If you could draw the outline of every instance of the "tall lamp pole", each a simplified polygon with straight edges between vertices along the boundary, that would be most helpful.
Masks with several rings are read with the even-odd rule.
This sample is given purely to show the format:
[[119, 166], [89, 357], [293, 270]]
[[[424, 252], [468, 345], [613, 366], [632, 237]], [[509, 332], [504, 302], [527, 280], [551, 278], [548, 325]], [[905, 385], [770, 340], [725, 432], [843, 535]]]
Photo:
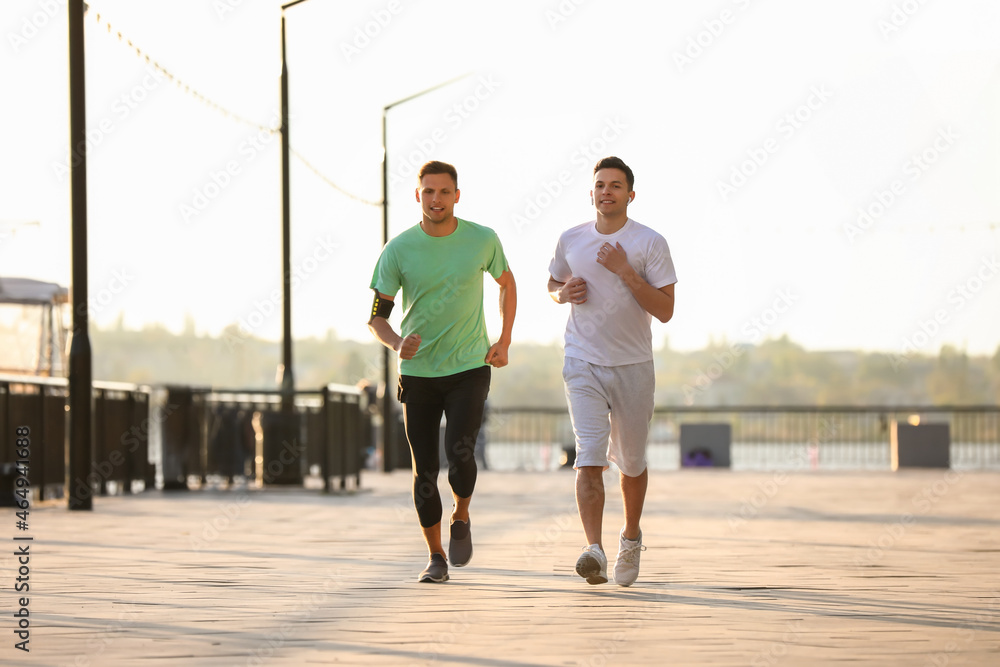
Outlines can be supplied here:
[[88, 478], [93, 452], [92, 423], [92, 355], [89, 334], [89, 317], [87, 304], [88, 284], [87, 229], [87, 167], [84, 44], [84, 15], [86, 8], [85, 0], [69, 0], [68, 6], [69, 94], [70, 127], [69, 132], [70, 154], [77, 158], [71, 161], [71, 231], [73, 331], [69, 357], [69, 434], [67, 475], [68, 509], [73, 510], [93, 510], [92, 491], [89, 484], [79, 482]]
[[[396, 465], [395, 448], [393, 444], [395, 423], [391, 417], [393, 413], [393, 395], [391, 391], [391, 356], [388, 348], [383, 347], [383, 380], [384, 388], [382, 400], [383, 430], [383, 470], [388, 472], [394, 469]], [[382, 170], [382, 197], [383, 219], [382, 240], [383, 248], [389, 241], [388, 207], [389, 200], [388, 187], [387, 117], [390, 109], [449, 85], [468, 76], [467, 73], [384, 106], [382, 112], [382, 149], [383, 153]]]
[[[288, 71], [286, 59], [286, 47], [285, 10], [307, 0], [295, 0], [281, 5], [281, 71], [280, 75], [281, 119], [280, 133], [281, 137], [282, 207], [282, 257], [283, 307], [282, 362], [280, 370], [281, 407], [283, 438], [285, 442], [294, 443], [297, 438], [294, 421], [294, 397], [295, 385], [293, 367], [291, 323], [291, 281], [292, 273], [290, 255], [290, 132], [288, 112]], [[289, 475], [295, 481], [297, 475]]]

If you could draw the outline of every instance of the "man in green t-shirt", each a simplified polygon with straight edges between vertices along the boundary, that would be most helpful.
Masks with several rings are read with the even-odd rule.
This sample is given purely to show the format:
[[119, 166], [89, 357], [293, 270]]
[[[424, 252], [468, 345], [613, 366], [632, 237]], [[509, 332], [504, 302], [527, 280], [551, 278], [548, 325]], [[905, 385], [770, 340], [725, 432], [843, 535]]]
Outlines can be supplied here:
[[[441, 582], [448, 580], [448, 560], [457, 567], [467, 565], [472, 555], [469, 507], [477, 476], [474, 449], [489, 388], [491, 368], [506, 366], [516, 308], [516, 286], [498, 237], [492, 229], [455, 217], [454, 208], [460, 195], [454, 166], [433, 160], [421, 166], [416, 197], [422, 208], [422, 221], [394, 238], [384, 247], [369, 286], [376, 292], [369, 327], [377, 340], [400, 355], [398, 398], [402, 405], [405, 428], [413, 459], [413, 500], [431, 557], [418, 581]], [[437, 482], [440, 469], [439, 432], [442, 414], [446, 417], [445, 446], [454, 505], [451, 515], [449, 553], [445, 556], [441, 534], [442, 504]], [[483, 272], [487, 272], [499, 283], [502, 331], [498, 341], [491, 345], [486, 329], [483, 305]], [[400, 288], [404, 313], [399, 334], [387, 321]]]

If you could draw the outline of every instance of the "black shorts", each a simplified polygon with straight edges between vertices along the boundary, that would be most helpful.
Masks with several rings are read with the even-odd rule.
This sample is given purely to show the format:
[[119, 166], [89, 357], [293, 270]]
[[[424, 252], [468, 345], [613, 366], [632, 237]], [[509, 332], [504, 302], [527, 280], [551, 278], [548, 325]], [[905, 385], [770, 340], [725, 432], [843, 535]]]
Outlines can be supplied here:
[[443, 404], [446, 396], [452, 392], [459, 390], [465, 393], [472, 394], [472, 398], [480, 398], [485, 402], [489, 389], [491, 378], [491, 366], [485, 365], [480, 367], [445, 376], [431, 377], [409, 376], [400, 374], [398, 379], [397, 398], [400, 403]]

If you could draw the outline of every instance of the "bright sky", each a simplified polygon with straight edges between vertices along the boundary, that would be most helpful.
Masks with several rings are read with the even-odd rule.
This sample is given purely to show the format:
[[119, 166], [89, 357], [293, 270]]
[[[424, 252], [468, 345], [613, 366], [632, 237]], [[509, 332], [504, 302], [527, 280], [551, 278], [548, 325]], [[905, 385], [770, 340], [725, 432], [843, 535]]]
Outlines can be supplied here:
[[[450, 161], [460, 170], [458, 215], [497, 229], [520, 288], [515, 340], [560, 341], [567, 311], [551, 303], [545, 291], [548, 263], [560, 231], [594, 217], [588, 194], [593, 162], [609, 153], [622, 157], [637, 174], [632, 217], [662, 232], [670, 245], [679, 278], [675, 317], [667, 326], [654, 323], [654, 341], [690, 350], [715, 341], [752, 342], [785, 334], [809, 348], [936, 352], [946, 342], [976, 353], [993, 353], [1000, 341], [1000, 7], [990, 0], [694, 1], [515, 0], [499, 3], [438, 0], [308, 1], [286, 11], [293, 149], [340, 187], [363, 200], [381, 200], [381, 109], [386, 105], [466, 73], [468, 77], [389, 111], [390, 223], [392, 236], [419, 219], [413, 172], [426, 158]], [[216, 334], [233, 322], [261, 338], [280, 338], [280, 155], [278, 138], [252, 126], [278, 124], [281, 3], [270, 0], [94, 0], [87, 17], [87, 120], [91, 141], [89, 165], [90, 286], [94, 324], [107, 327], [123, 313], [127, 327], [159, 322], [179, 331], [189, 314], [200, 332]], [[4, 92], [0, 146], [0, 274], [70, 282], [66, 0], [5, 0], [0, 8], [0, 87]], [[293, 335], [320, 335], [332, 327], [343, 337], [368, 340], [369, 278], [381, 246], [381, 208], [346, 197], [294, 157], [292, 161], [292, 254], [299, 278], [293, 297]], [[116, 30], [201, 96], [251, 122], [242, 123], [182, 90], [115, 36]]]

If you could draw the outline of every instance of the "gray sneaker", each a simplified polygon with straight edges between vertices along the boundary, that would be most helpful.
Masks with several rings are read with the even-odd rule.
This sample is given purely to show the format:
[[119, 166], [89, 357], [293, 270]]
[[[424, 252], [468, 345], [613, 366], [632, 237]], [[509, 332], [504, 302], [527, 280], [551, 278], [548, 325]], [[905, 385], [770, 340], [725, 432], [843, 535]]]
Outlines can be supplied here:
[[626, 587], [632, 585], [636, 580], [639, 573], [640, 555], [646, 548], [642, 543], [642, 537], [641, 530], [636, 540], [629, 540], [624, 538], [623, 528], [620, 537], [619, 552], [615, 563], [614, 570], [615, 581], [618, 585]]
[[423, 570], [419, 576], [418, 581], [422, 583], [442, 583], [449, 579], [447, 562], [443, 554], [435, 553], [431, 555], [428, 566]]
[[593, 585], [600, 584], [608, 582], [607, 571], [607, 558], [597, 543], [585, 547], [576, 564], [576, 573], [587, 580], [587, 582]]
[[462, 567], [466, 565], [470, 562], [473, 552], [470, 521], [464, 521], [456, 520], [451, 523], [450, 529], [449, 557], [452, 564], [456, 567]]

